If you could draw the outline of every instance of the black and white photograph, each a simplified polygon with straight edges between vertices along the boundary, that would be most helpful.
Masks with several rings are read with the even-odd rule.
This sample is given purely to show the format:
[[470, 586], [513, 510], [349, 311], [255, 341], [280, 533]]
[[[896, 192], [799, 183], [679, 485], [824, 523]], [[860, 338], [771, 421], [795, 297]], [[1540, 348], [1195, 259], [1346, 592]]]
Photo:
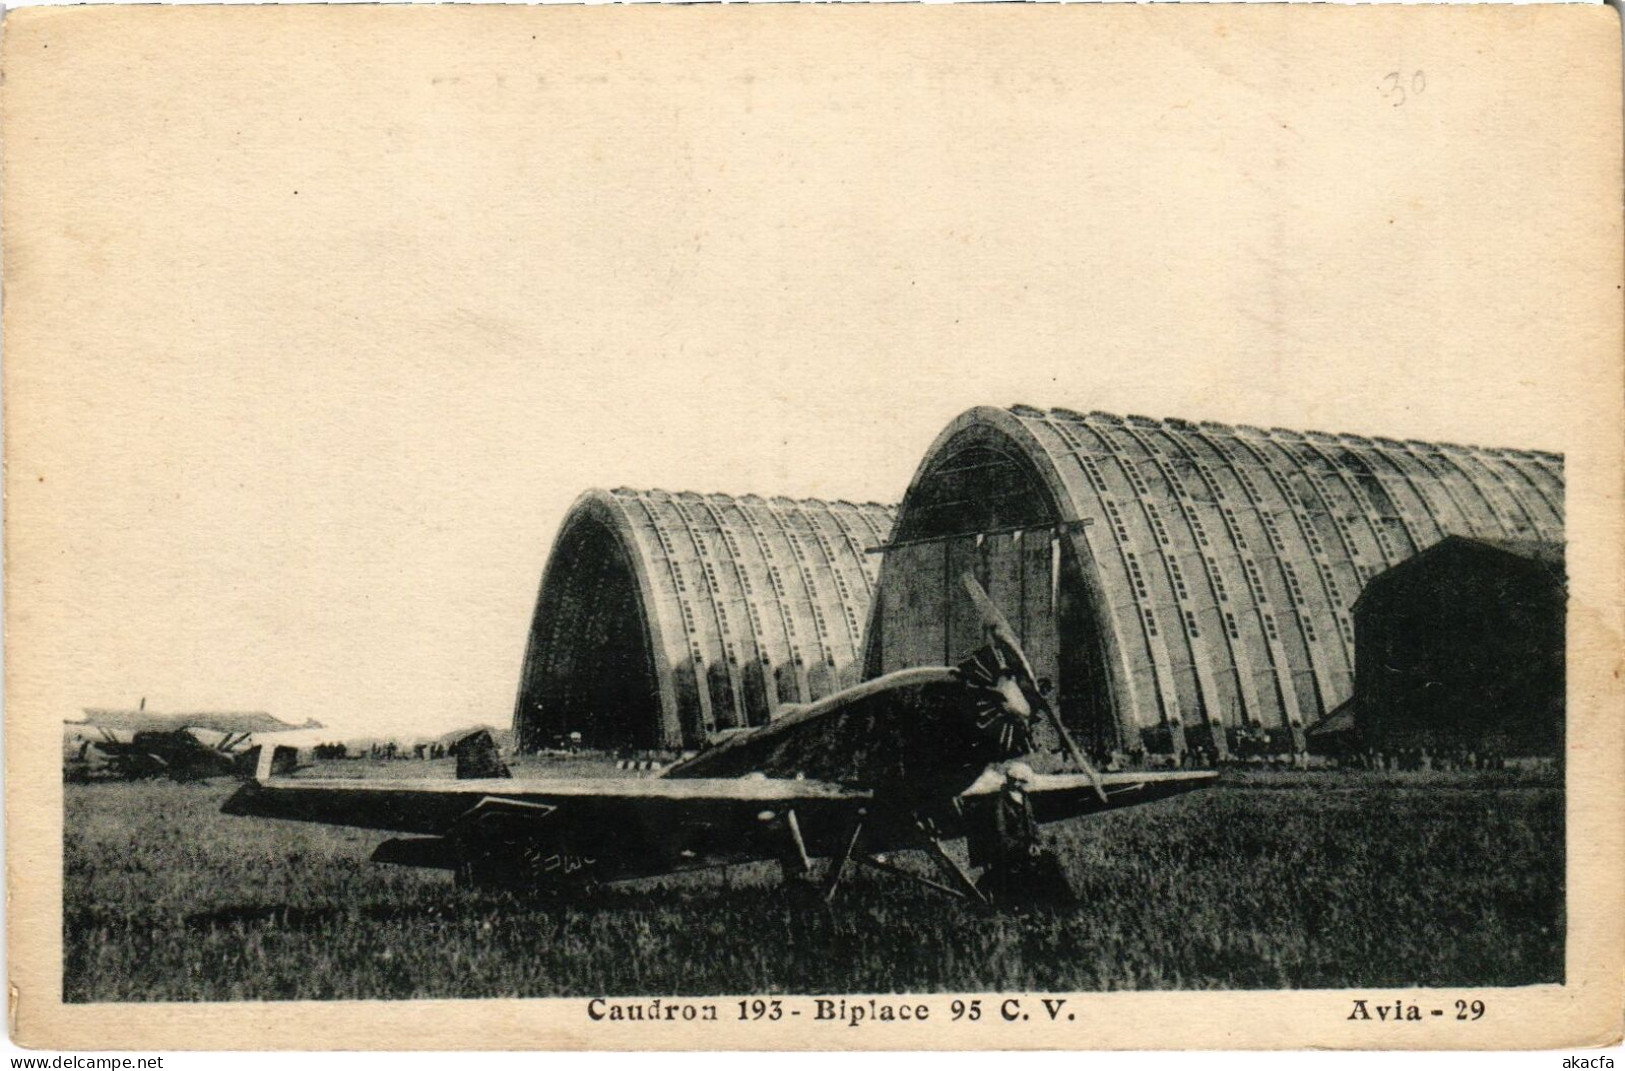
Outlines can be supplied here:
[[[1526, 1048], [1619, 1038], [1619, 775], [1620, 177], [1618, 17], [1608, 9], [1161, 8], [1016, 5], [214, 8], [12, 12], [5, 39], [7, 730], [13, 1037], [30, 1046], [88, 1033], [104, 1048], [1054, 1048], [1139, 1047]], [[324, 1034], [321, 1005], [368, 1010], [365, 1034]], [[1156, 999], [1138, 1019], [1100, 1011], [1126, 992]]]

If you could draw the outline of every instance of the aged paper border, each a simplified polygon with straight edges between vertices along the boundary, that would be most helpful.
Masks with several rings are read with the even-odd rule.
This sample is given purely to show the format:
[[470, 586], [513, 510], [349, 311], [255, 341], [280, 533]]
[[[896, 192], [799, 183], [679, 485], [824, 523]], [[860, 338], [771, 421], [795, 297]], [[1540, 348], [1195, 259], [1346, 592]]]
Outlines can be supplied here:
[[[1035, 34], [1051, 19], [1090, 19], [1103, 28], [1133, 22], [1150, 34], [1212, 33], [1236, 25], [1266, 41], [1312, 19], [1343, 18], [1351, 35], [1462, 34], [1564, 48], [1564, 76], [1590, 88], [1576, 100], [1605, 103], [1571, 116], [1597, 154], [1596, 204], [1574, 206], [1599, 233], [1595, 259], [1566, 266], [1550, 286], [1585, 290], [1595, 311], [1588, 388], [1576, 394], [1565, 435], [1570, 579], [1568, 785], [1568, 940], [1566, 985], [1473, 992], [1494, 1002], [1495, 1020], [1466, 1033], [1447, 1020], [1387, 1032], [1348, 1022], [1345, 991], [1084, 993], [1073, 998], [1080, 1020], [1075, 1026], [1029, 1024], [1018, 1036], [935, 1019], [929, 1028], [867, 1024], [862, 1030], [808, 1030], [804, 1025], [722, 1022], [694, 1029], [591, 1023], [583, 1000], [270, 1003], [221, 1005], [65, 1005], [61, 1004], [61, 790], [56, 743], [61, 711], [40, 706], [41, 682], [66, 668], [63, 656], [31, 643], [30, 619], [41, 609], [30, 590], [13, 585], [20, 564], [49, 559], [54, 518], [35, 509], [21, 492], [18, 459], [30, 455], [40, 429], [71, 414], [37, 412], [28, 387], [34, 363], [58, 357], [36, 329], [40, 306], [62, 296], [38, 287], [18, 249], [35, 206], [18, 194], [12, 179], [37, 162], [30, 154], [29, 63], [43, 38], [93, 30], [95, 22], [167, 17], [185, 47], [206, 47], [213, 19], [232, 17], [299, 20], [302, 31], [317, 35], [363, 32], [370, 19], [547, 20], [568, 32], [620, 31], [672, 15], [650, 10], [261, 10], [249, 13], [34, 9], [11, 13], [5, 33], [7, 594], [7, 852], [10, 905], [10, 1030], [24, 1045], [135, 1049], [274, 1049], [302, 1035], [299, 1025], [343, 1017], [348, 1048], [578, 1049], [1371, 1048], [1537, 1048], [1603, 1044], [1620, 1039], [1622, 950], [1625, 940], [1621, 906], [1625, 741], [1621, 689], [1622, 443], [1621, 311], [1618, 21], [1612, 9], [1364, 9], [1331, 13], [1302, 8], [1008, 11], [993, 17], [1024, 20]], [[849, 43], [913, 26], [989, 18], [989, 12], [949, 8], [798, 11], [710, 9], [687, 12], [681, 32], [704, 33], [726, 19], [824, 20], [841, 25]]]

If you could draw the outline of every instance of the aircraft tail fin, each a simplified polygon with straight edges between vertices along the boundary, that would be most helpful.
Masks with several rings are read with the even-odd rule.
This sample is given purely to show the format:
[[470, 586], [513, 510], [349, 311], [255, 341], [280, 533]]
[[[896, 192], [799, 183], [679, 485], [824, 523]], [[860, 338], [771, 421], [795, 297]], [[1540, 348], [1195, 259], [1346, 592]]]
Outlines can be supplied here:
[[450, 746], [456, 760], [456, 779], [512, 778], [511, 772], [502, 759], [498, 748], [490, 733], [485, 730], [480, 730], [460, 739]]
[[298, 769], [298, 749], [291, 746], [262, 743], [256, 743], [251, 747], [236, 754], [232, 760], [232, 772], [237, 777], [262, 783], [269, 780], [275, 775], [291, 774]]
[[256, 767], [254, 773], [254, 781], [264, 783], [270, 780], [275, 768], [276, 748], [262, 743], [258, 747], [258, 753]]

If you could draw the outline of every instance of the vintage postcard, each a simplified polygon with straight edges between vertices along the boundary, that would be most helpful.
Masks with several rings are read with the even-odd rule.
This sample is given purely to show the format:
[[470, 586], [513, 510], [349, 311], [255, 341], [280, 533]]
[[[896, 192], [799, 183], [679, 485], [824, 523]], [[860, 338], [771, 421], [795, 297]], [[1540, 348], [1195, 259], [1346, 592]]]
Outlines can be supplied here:
[[10, 1032], [23, 1046], [92, 1049], [1546, 1048], [1617, 1043], [1622, 1018], [1622, 283], [1619, 17], [1608, 8], [833, 6], [86, 8], [14, 11], [4, 29], [5, 625]]

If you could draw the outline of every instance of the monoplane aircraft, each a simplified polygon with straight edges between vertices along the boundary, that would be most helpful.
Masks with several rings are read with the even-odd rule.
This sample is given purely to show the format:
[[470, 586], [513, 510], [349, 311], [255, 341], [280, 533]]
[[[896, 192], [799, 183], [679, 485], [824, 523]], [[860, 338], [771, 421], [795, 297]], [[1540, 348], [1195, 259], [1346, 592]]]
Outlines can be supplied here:
[[[561, 898], [577, 897], [597, 883], [756, 860], [778, 860], [792, 888], [812, 888], [813, 859], [831, 859], [816, 889], [830, 901], [854, 863], [906, 877], [950, 894], [985, 903], [1065, 895], [1064, 873], [1053, 855], [1040, 847], [1039, 825], [1158, 799], [1208, 785], [1216, 775], [1211, 771], [1097, 772], [1085, 759], [1039, 688], [1014, 632], [974, 579], [963, 578], [982, 618], [987, 644], [960, 665], [906, 669], [860, 684], [729, 738], [653, 778], [513, 779], [485, 733], [458, 747], [458, 781], [273, 778], [265, 766], [224, 805], [227, 814], [294, 819], [413, 834], [378, 846], [374, 861], [449, 869], [463, 885], [506, 885]], [[1019, 760], [1032, 753], [1039, 712], [1052, 724], [1077, 772], [1040, 775]], [[898, 866], [891, 854], [913, 848], [927, 851], [941, 880]], [[969, 870], [944, 845], [958, 837], [968, 840]]]
[[100, 754], [105, 776], [119, 781], [165, 777], [178, 781], [194, 781], [226, 776], [247, 777], [256, 770], [261, 751], [271, 753], [274, 773], [290, 773], [297, 768], [297, 750], [290, 746], [260, 742], [250, 733], [219, 732], [193, 727], [168, 730], [156, 729], [122, 733], [102, 727], [99, 738], [91, 738], [80, 759], [86, 764], [82, 779], [89, 779], [89, 748]]
[[187, 727], [170, 730], [141, 730], [125, 735], [101, 728], [101, 736], [88, 742], [102, 757], [106, 776], [121, 780], [135, 780], [167, 776], [175, 780], [197, 780], [232, 774], [236, 768], [237, 750], [250, 734], [226, 734], [218, 741], [206, 742]]
[[71, 781], [107, 780], [135, 780], [164, 777], [179, 781], [228, 776], [247, 778], [255, 772], [262, 746], [274, 748], [274, 772], [291, 772], [297, 768], [298, 747], [308, 747], [320, 723], [308, 720], [304, 726], [292, 726], [262, 712], [202, 712], [175, 714], [148, 712], [145, 697], [136, 710], [86, 708], [82, 719], [65, 722], [64, 757], [66, 778]]

